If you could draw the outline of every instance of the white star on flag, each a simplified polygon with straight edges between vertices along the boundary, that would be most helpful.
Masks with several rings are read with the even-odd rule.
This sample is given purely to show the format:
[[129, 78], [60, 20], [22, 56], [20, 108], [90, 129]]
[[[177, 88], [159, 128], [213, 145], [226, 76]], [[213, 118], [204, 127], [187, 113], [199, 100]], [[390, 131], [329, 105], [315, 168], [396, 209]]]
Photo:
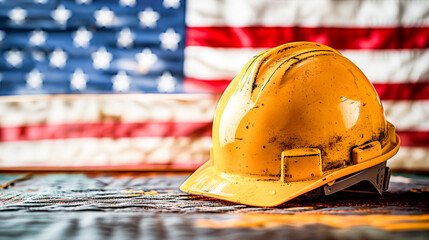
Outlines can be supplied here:
[[71, 16], [71, 14], [70, 10], [66, 9], [63, 5], [59, 5], [55, 10], [51, 12], [51, 15], [54, 20], [58, 23], [62, 25], [64, 25]]
[[48, 0], [36, 0], [33, 2], [40, 4], [46, 4]]
[[131, 7], [135, 6], [136, 2], [136, 0], [120, 0], [120, 5], [124, 7], [126, 6]]
[[34, 45], [35, 46], [39, 46], [45, 43], [47, 35], [44, 31], [38, 30], [33, 30], [35, 31], [31, 32], [30, 38], [29, 40], [30, 44]]
[[140, 72], [145, 73], [147, 73], [152, 65], [155, 64], [158, 59], [156, 55], [152, 53], [150, 49], [143, 49], [141, 53], [137, 53], [135, 57], [138, 62], [138, 67]]
[[73, 43], [75, 47], [78, 47], [87, 48], [92, 37], [92, 33], [89, 31], [84, 27], [79, 27], [79, 28], [73, 35]]
[[173, 51], [178, 49], [178, 43], [180, 42], [181, 38], [181, 36], [175, 32], [172, 28], [170, 28], [164, 33], [160, 34], [161, 45], [161, 49], [162, 48], [166, 50], [173, 50]]
[[67, 57], [68, 57], [66, 52], [65, 52], [61, 49], [56, 49], [51, 53], [50, 58], [50, 65], [53, 67], [58, 68], [62, 68], [66, 65]]
[[23, 58], [23, 54], [21, 51], [14, 49], [5, 53], [5, 58], [8, 63], [13, 67], [20, 67], [22, 64]]
[[113, 86], [113, 90], [119, 92], [121, 92], [128, 91], [130, 86], [130, 79], [127, 75], [125, 71], [120, 71], [119, 73], [112, 78]]
[[72, 88], [80, 91], [86, 89], [87, 77], [85, 73], [84, 73], [82, 69], [79, 68], [75, 70], [71, 77], [71, 81], [70, 84]]
[[112, 60], [112, 54], [108, 52], [107, 51], [104, 47], [101, 47], [95, 52], [91, 54], [93, 61], [93, 67], [96, 69], [108, 69], [110, 65], [110, 61]]
[[117, 44], [120, 47], [125, 47], [127, 48], [132, 46], [133, 45], [133, 41], [135, 37], [135, 36], [131, 31], [129, 28], [124, 28], [126, 29], [122, 29], [118, 35]]
[[156, 25], [156, 23], [159, 18], [159, 13], [154, 11], [153, 10], [152, 8], [148, 7], [149, 8], [145, 8], [145, 10], [140, 12], [138, 16], [140, 21], [140, 24], [145, 27], [154, 28]]
[[91, 3], [93, 1], [91, 0], [76, 0], [76, 3], [80, 5], [85, 4], [87, 5]]
[[165, 72], [157, 79], [158, 87], [158, 91], [163, 92], [174, 92], [176, 83], [176, 79], [172, 76], [170, 72]]
[[35, 60], [40, 62], [44, 60], [45, 59], [45, 55], [43, 51], [36, 51], [38, 50], [34, 51], [33, 50], [32, 55]]
[[19, 7], [18, 7], [9, 11], [8, 15], [11, 20], [13, 23], [18, 25], [23, 24], [27, 15], [27, 11]]
[[163, 6], [166, 8], [172, 8], [176, 9], [180, 7], [180, 0], [164, 0], [163, 2]]
[[37, 69], [33, 69], [32, 71], [27, 74], [26, 79], [27, 87], [31, 88], [32, 89], [36, 89], [40, 88], [43, 82], [43, 76]]
[[114, 12], [109, 9], [108, 7], [104, 6], [99, 10], [95, 11], [94, 16], [94, 17], [96, 20], [96, 24], [102, 27], [108, 27], [113, 25], [115, 21], [115, 16]]

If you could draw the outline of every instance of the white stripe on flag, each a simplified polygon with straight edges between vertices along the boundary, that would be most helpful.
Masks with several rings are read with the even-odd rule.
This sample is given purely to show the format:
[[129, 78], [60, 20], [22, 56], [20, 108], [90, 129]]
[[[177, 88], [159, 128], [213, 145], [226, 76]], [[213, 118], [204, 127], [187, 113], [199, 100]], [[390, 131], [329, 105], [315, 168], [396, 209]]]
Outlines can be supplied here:
[[429, 149], [422, 147], [400, 147], [398, 153], [393, 157], [387, 161], [388, 166], [392, 168], [397, 170], [402, 169], [418, 171], [429, 171]]
[[[429, 80], [429, 50], [373, 50], [371, 51], [359, 50], [340, 51], [362, 70], [370, 81], [374, 83], [404, 83]], [[216, 48], [200, 47], [187, 47], [185, 50], [185, 59], [184, 72], [187, 77], [208, 80], [218, 80], [233, 79], [249, 59], [265, 49]]]
[[389, 27], [399, 25], [405, 26], [414, 25], [429, 25], [429, 16], [426, 11], [429, 7], [429, 1], [425, 0], [349, 0], [345, 1], [327, 0], [288, 0], [284, 1], [274, 0], [187, 0], [187, 9], [186, 24], [193, 27], [200, 26], [286, 26], [294, 25], [305, 26], [370, 27], [384, 26]]
[[357, 65], [373, 83], [393, 83], [416, 82], [421, 82], [421, 80], [429, 81], [429, 50], [425, 49], [426, 50], [348, 50], [340, 51], [342, 54]]
[[384, 107], [386, 118], [389, 121], [395, 126], [397, 130], [429, 131], [429, 100], [421, 101], [405, 101], [382, 101]]
[[108, 138], [98, 139], [65, 139], [11, 142], [5, 142], [1, 143], [0, 152], [0, 167], [63, 166], [99, 166], [128, 165], [149, 164], [153, 163], [160, 164], [167, 164], [171, 163], [178, 164], [201, 163], [209, 159], [209, 149], [211, 142], [211, 137], [200, 137], [196, 138], [182, 137], [146, 137], [141, 138], [128, 138], [112, 139]]
[[135, 122], [158, 122], [165, 121], [188, 122], [210, 122], [214, 115], [214, 108], [216, 107], [217, 97], [207, 94], [156, 95], [146, 94], [129, 94], [125, 95], [80, 95], [32, 96], [1, 97], [0, 102], [0, 123], [0, 127], [6, 127], [27, 125], [44, 124], [90, 123], [107, 122], [111, 121], [124, 123]]
[[230, 49], [220, 48], [198, 47], [189, 47], [185, 48], [184, 75], [188, 77], [207, 80], [230, 79], [232, 80], [245, 64], [249, 60], [258, 53], [264, 51], [265, 49], [232, 48]]

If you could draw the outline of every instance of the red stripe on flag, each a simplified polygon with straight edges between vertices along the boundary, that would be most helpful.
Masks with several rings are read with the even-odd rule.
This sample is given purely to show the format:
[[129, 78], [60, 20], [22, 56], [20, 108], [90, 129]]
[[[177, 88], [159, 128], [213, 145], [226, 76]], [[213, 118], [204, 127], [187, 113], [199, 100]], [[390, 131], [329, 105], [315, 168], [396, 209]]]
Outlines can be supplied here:
[[184, 91], [187, 92], [199, 92], [218, 93], [222, 93], [226, 88], [229, 84], [232, 79], [230, 80], [208, 80], [200, 79], [185, 77], [183, 84]]
[[[394, 83], [374, 84], [374, 86], [379, 95], [380, 99], [385, 100], [429, 100], [429, 81], [425, 82], [411, 83]], [[185, 78], [184, 83], [184, 90], [187, 92], [209, 92], [220, 93], [224, 91], [229, 84], [231, 80], [210, 80], [191, 78]]]
[[406, 83], [373, 84], [381, 100], [429, 100], [429, 80], [428, 82]]
[[194, 137], [211, 136], [211, 122], [146, 122], [144, 123], [85, 123], [63, 124], [37, 125], [30, 126], [4, 127], [0, 127], [0, 142], [19, 141], [44, 140], [49, 139], [93, 138], [122, 138], [145, 137]]
[[200, 46], [226, 48], [271, 48], [285, 43], [297, 41], [307, 41], [316, 42], [330, 46], [336, 49], [421, 49], [429, 47], [429, 27], [403, 27], [381, 28], [350, 28], [328, 27], [255, 27], [188, 27], [186, 32], [187, 46]]
[[401, 146], [414, 147], [429, 147], [429, 132], [425, 131], [399, 131], [397, 132], [400, 138], [401, 142]]

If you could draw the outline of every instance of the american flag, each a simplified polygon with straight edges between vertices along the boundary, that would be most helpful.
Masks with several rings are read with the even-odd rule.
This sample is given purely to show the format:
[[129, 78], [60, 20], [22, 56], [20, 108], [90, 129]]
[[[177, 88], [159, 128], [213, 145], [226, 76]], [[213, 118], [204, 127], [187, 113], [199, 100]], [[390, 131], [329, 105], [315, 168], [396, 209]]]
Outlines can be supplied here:
[[247, 61], [258, 52], [292, 41], [312, 41], [328, 45], [338, 50], [357, 65], [373, 83], [382, 100], [387, 119], [395, 125], [402, 141], [401, 150], [389, 163], [391, 167], [420, 170], [429, 168], [429, 1], [420, 0], [199, 0], [21, 0], [0, 0], [0, 95], [0, 156], [0, 166], [5, 169], [17, 167], [102, 167], [143, 169], [154, 168], [194, 168], [209, 159], [210, 132], [211, 122], [219, 95]]

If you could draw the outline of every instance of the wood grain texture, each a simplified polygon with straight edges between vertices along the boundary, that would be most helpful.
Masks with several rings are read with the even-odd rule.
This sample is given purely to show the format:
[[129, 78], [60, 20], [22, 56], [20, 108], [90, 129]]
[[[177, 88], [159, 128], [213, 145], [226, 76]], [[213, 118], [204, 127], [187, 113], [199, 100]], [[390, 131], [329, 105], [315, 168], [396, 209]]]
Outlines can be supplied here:
[[[427, 239], [429, 235], [426, 217], [429, 213], [429, 178], [415, 175], [396, 175], [392, 177], [390, 188], [381, 198], [375, 195], [350, 192], [342, 192], [326, 197], [314, 192], [293, 200], [275, 208], [266, 208], [250, 207], [209, 198], [181, 193], [178, 188], [188, 175], [181, 173], [122, 173], [50, 174], [33, 175], [28, 179], [17, 180], [14, 185], [0, 191], [0, 235], [2, 239], [151, 239], [258, 239], [262, 238], [285, 239]], [[368, 219], [373, 216], [387, 222], [392, 221], [402, 228], [391, 230], [380, 222], [373, 224]], [[342, 221], [350, 221], [351, 217], [358, 222], [340, 227], [334, 225]], [[261, 218], [266, 220], [266, 224], [260, 224]], [[227, 225], [220, 228], [218, 223]]]

